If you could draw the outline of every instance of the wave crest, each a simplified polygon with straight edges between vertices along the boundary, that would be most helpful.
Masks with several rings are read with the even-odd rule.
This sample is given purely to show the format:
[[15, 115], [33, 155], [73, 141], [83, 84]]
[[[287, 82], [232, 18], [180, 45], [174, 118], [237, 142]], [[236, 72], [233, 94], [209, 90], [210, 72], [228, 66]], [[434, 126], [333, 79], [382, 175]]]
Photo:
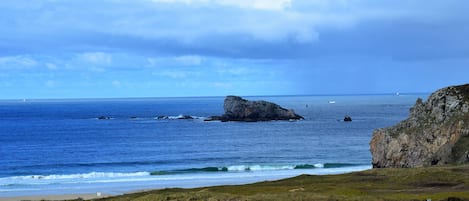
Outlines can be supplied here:
[[187, 173], [210, 172], [239, 172], [262, 171], [268, 171], [287, 170], [304, 169], [327, 168], [338, 168], [356, 166], [358, 164], [337, 163], [319, 163], [317, 164], [312, 164], [290, 165], [236, 165], [224, 167], [212, 167], [194, 168], [177, 170], [161, 171], [156, 171], [149, 173], [152, 175], [162, 175], [175, 174]]
[[117, 178], [130, 177], [147, 176], [151, 174], [148, 172], [141, 172], [127, 173], [105, 172], [89, 172], [91, 173], [77, 174], [70, 174], [64, 175], [66, 174], [58, 175], [36, 175], [20, 176], [16, 176], [5, 178], [1, 178], [4, 179], [25, 180], [49, 180], [70, 179], [79, 179], [100, 178]]

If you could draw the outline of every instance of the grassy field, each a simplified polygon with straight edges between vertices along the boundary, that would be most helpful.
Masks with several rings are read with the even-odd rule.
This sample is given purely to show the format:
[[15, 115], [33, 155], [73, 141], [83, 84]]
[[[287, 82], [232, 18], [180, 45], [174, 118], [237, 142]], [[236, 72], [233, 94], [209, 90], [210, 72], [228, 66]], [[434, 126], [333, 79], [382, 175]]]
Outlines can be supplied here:
[[303, 175], [293, 178], [269, 182], [263, 182], [246, 185], [223, 186], [189, 189], [166, 189], [130, 194], [102, 199], [102, 201], [114, 201], [135, 200], [139, 201], [162, 200], [185, 200], [189, 201], [204, 200], [228, 200], [232, 201], [243, 200], [329, 200], [424, 200], [431, 199], [432, 201], [439, 200], [469, 200], [469, 165], [460, 166], [402, 169], [376, 169], [360, 172], [338, 175], [325, 175], [321, 176]]

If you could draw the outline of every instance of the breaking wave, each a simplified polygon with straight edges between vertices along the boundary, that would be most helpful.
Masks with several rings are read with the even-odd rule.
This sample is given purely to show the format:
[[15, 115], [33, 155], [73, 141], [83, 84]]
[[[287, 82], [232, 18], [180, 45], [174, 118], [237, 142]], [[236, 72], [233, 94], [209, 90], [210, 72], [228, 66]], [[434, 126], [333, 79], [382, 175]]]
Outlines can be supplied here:
[[358, 164], [336, 163], [320, 163], [316, 164], [312, 164], [290, 165], [238, 165], [222, 167], [213, 167], [193, 168], [177, 170], [163, 171], [156, 171], [149, 173], [152, 175], [162, 175], [175, 174], [187, 173], [210, 172], [243, 172], [266, 171], [286, 170], [303, 169], [327, 168], [341, 168], [346, 167], [359, 166]]
[[358, 164], [336, 163], [319, 163], [317, 164], [283, 165], [238, 165], [218, 167], [211, 167], [193, 168], [174, 170], [152, 171], [146, 171], [125, 173], [117, 172], [95, 172], [75, 174], [62, 174], [40, 175], [13, 176], [0, 178], [0, 186], [5, 186], [21, 184], [39, 184], [62, 183], [89, 182], [98, 182], [142, 180], [152, 178], [156, 176], [171, 175], [181, 175], [206, 173], [220, 173], [227, 172], [225, 173], [258, 172], [270, 172], [290, 170], [319, 169], [344, 169], [362, 166]]

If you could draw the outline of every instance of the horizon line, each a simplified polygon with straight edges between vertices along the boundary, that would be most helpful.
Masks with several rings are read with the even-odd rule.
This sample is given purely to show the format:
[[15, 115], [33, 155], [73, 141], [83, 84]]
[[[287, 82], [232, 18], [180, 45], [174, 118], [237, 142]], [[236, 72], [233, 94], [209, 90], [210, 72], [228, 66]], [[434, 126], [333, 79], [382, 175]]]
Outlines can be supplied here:
[[329, 94], [295, 94], [273, 95], [237, 95], [233, 94], [221, 95], [194, 96], [159, 96], [149, 97], [151, 96], [143, 97], [83, 97], [61, 98], [54, 97], [48, 98], [0, 98], [0, 101], [21, 101], [25, 102], [29, 100], [30, 101], [48, 101], [48, 100], [52, 101], [57, 100], [55, 101], [64, 100], [101, 100], [120, 99], [124, 100], [125, 99], [154, 99], [177, 98], [219, 98], [229, 96], [231, 95], [243, 97], [293, 97], [316, 96], [368, 96], [391, 95], [399, 96], [404, 95], [412, 95], [429, 94], [432, 92], [403, 92], [405, 93], [397, 92], [392, 93], [346, 93], [342, 94], [338, 93], [334, 94], [333, 93]]

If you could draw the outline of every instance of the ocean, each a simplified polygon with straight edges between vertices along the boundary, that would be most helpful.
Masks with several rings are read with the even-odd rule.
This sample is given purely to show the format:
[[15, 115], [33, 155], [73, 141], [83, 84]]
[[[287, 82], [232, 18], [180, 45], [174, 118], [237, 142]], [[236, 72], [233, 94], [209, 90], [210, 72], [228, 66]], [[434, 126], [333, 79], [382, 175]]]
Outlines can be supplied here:
[[[0, 100], [0, 197], [52, 194], [96, 193], [117, 194], [143, 189], [180, 187], [184, 188], [217, 185], [240, 184], [291, 177], [303, 174], [335, 174], [371, 169], [371, 156], [368, 144], [374, 129], [393, 125], [407, 117], [410, 109], [418, 97], [427, 98], [427, 94], [389, 95], [298, 96], [244, 97], [250, 100], [265, 100], [274, 102], [286, 108], [293, 109], [306, 119], [297, 121], [241, 122], [205, 122], [204, 118], [223, 113], [223, 97], [167, 98], [36, 100]], [[342, 122], [345, 115], [352, 116], [353, 122]], [[194, 119], [177, 119], [181, 115], [190, 115]], [[99, 116], [105, 116], [110, 118], [102, 121]], [[168, 116], [159, 120], [157, 116]]]

